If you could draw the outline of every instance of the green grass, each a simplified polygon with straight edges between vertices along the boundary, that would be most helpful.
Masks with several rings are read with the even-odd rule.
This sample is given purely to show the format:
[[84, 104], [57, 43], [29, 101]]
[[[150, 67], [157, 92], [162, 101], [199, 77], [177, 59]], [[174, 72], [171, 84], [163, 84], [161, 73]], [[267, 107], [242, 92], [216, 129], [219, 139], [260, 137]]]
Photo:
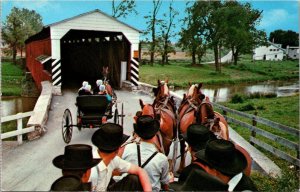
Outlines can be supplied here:
[[281, 79], [298, 78], [299, 74], [299, 66], [298, 61], [257, 61], [253, 62], [241, 61], [238, 66], [230, 65], [229, 68], [249, 71], [260, 74], [265, 75], [272, 77], [272, 79], [276, 80]]
[[2, 84], [1, 82], [2, 94], [4, 96], [20, 96], [22, 91], [22, 80], [24, 76], [24, 72], [20, 67], [9, 62], [4, 62], [1, 64], [2, 70], [1, 68], [2, 75], [1, 73], [2, 80], [1, 78]]
[[[254, 106], [255, 110], [246, 111], [246, 113], [254, 114], [255, 111], [257, 111], [259, 116], [294, 128], [299, 130], [299, 95], [287, 97], [251, 99], [247, 98], [243, 103], [235, 103], [235, 104], [228, 102], [221, 104], [233, 109], [239, 110], [242, 107], [250, 104]], [[281, 168], [283, 172], [283, 177], [276, 179], [272, 179], [268, 177], [256, 172], [251, 175], [252, 180], [254, 181], [260, 191], [295, 191], [299, 186], [299, 173], [294, 168], [290, 168], [291, 164], [282, 159], [275, 156], [271, 153], [263, 149], [258, 146], [255, 146], [272, 160]], [[275, 134], [285, 138], [296, 143], [299, 143], [299, 138], [278, 130], [271, 127], [265, 126], [261, 124], [257, 124], [257, 127]], [[296, 151], [288, 148], [276, 142], [259, 135], [255, 136], [260, 140], [273, 146], [291, 155], [292, 156], [296, 157]], [[248, 141], [251, 134], [249, 130], [240, 126], [235, 125], [231, 123], [230, 126], [235, 130], [243, 137]], [[229, 116], [242, 121], [251, 124], [251, 120], [234, 115], [229, 113], [228, 116]]]
[[146, 65], [142, 65], [140, 68], [140, 81], [154, 85], [156, 85], [158, 79], [162, 79], [169, 78], [169, 84], [180, 87], [187, 87], [189, 82], [193, 83], [197, 83], [201, 82], [205, 84], [234, 84], [244, 82], [256, 82], [270, 80], [282, 80], [293, 79], [298, 78], [299, 74], [298, 75], [299, 66], [297, 61], [279, 61], [275, 62], [267, 61], [254, 62], [243, 60], [236, 66], [232, 64], [223, 66], [221, 73], [215, 73], [215, 65], [201, 65], [194, 67], [190, 66], [190, 62], [172, 62], [171, 60], [170, 65], [162, 66], [158, 64], [154, 64], [154, 66]]

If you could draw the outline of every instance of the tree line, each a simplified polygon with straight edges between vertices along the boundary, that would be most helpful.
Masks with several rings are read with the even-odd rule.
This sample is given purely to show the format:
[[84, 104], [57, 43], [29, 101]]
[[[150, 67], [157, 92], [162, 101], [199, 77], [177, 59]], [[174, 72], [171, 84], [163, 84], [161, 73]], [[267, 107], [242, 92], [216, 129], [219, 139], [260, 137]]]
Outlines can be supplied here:
[[[175, 10], [173, 0], [168, 1], [168, 9], [161, 10], [162, 0], [152, 0], [152, 7], [145, 17], [147, 27], [144, 31], [145, 41], [142, 41], [149, 46], [148, 53], [150, 56], [150, 64], [153, 65], [155, 58], [155, 54], [161, 55], [161, 65], [169, 63], [168, 57], [170, 53], [175, 52], [174, 47], [171, 43], [171, 39], [176, 36], [180, 36], [177, 45], [190, 55], [192, 59], [192, 65], [200, 64], [203, 56], [208, 49], [213, 50], [216, 71], [221, 73], [221, 65], [219, 61], [220, 53], [220, 48], [225, 48], [232, 51], [234, 64], [237, 64], [239, 56], [242, 54], [251, 53], [255, 47], [265, 44], [267, 40], [266, 33], [262, 30], [256, 29], [262, 18], [262, 11], [253, 8], [250, 3], [233, 1], [187, 1], [185, 10], [186, 16], [178, 22], [179, 12]], [[3, 24], [2, 32], [4, 41], [9, 47], [8, 52], [12, 55], [14, 63], [16, 59], [17, 49], [22, 52], [25, 48], [25, 40], [32, 35], [40, 31], [43, 27], [42, 18], [38, 13], [32, 10], [15, 8], [15, 6], [9, 14]], [[133, 14], [137, 15], [136, 4], [135, 0], [112, 0], [112, 16], [116, 18], [125, 18]], [[276, 43], [282, 43], [284, 48], [286, 45], [295, 46], [299, 45], [298, 33], [291, 31], [276, 30], [270, 34], [269, 41], [275, 40]], [[177, 33], [175, 31], [176, 24], [182, 26], [181, 32]]]

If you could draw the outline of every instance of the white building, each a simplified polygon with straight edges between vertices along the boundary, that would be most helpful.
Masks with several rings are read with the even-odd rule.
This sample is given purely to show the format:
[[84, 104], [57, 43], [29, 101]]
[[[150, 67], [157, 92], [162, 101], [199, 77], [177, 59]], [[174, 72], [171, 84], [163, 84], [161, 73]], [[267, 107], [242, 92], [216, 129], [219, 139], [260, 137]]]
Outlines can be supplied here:
[[288, 58], [295, 59], [299, 59], [299, 47], [293, 47], [287, 46], [286, 51]]
[[277, 44], [270, 42], [267, 43], [270, 45], [266, 46], [262, 46], [255, 49], [254, 52], [253, 59], [256, 60], [272, 60], [276, 61], [281, 60], [279, 61], [283, 60], [283, 57], [285, 53], [285, 50], [282, 48], [281, 47], [282, 45], [281, 44]]

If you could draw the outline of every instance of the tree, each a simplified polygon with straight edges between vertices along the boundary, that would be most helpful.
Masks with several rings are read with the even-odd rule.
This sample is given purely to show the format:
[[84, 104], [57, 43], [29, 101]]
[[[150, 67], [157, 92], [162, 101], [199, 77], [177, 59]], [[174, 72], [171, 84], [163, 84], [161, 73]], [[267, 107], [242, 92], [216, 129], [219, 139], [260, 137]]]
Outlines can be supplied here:
[[147, 27], [145, 34], [145, 35], [150, 34], [151, 34], [151, 40], [153, 40], [149, 43], [151, 43], [149, 51], [150, 51], [150, 61], [151, 65], [153, 65], [154, 59], [155, 49], [157, 44], [156, 33], [156, 27], [157, 23], [161, 21], [161, 20], [158, 19], [157, 16], [162, 3], [162, 0], [153, 0], [153, 11], [148, 13], [150, 14], [143, 17], [146, 19], [148, 19], [147, 23], [146, 21]]
[[10, 49], [12, 50], [13, 62], [16, 63], [16, 60], [17, 50], [21, 50], [21, 55], [22, 57], [22, 52], [25, 47], [25, 40], [29, 37], [40, 31], [42, 29], [43, 25], [41, 16], [39, 14], [32, 10], [24, 9], [26, 8], [20, 9], [19, 9], [15, 7], [11, 10], [11, 13], [6, 17], [6, 21], [3, 24], [2, 32], [5, 43], [8, 44]]
[[274, 43], [282, 44], [282, 48], [286, 48], [287, 45], [292, 46], [299, 46], [299, 33], [293, 32], [295, 31], [287, 30], [289, 31], [280, 30], [276, 30], [270, 33], [269, 41], [273, 42], [274, 40]]
[[167, 20], [163, 20], [159, 23], [160, 25], [160, 27], [161, 33], [158, 39], [161, 45], [162, 46], [157, 46], [161, 49], [159, 49], [162, 56], [162, 65], [164, 65], [166, 63], [168, 63], [168, 54], [172, 52], [174, 52], [174, 48], [171, 46], [170, 37], [174, 37], [176, 34], [173, 33], [172, 28], [176, 27], [175, 26], [174, 21], [175, 21], [175, 17], [179, 14], [173, 7], [173, 0], [172, 0], [169, 5], [169, 11], [168, 16], [165, 12], [163, 16], [169, 20], [165, 21]]
[[262, 12], [258, 11], [260, 10], [253, 9], [249, 3], [242, 4], [236, 1], [229, 1], [224, 3], [224, 7], [220, 9], [217, 13], [217, 17], [221, 17], [227, 22], [220, 22], [219, 24], [222, 28], [225, 35], [224, 38], [224, 45], [232, 51], [234, 63], [236, 65], [240, 54], [252, 53], [253, 48], [258, 44], [266, 41], [266, 37], [265, 32], [261, 30], [257, 30], [256, 27], [259, 24]]
[[112, 0], [112, 16], [116, 18], [122, 17], [125, 18], [131, 13], [133, 12], [133, 13], [137, 14], [136, 8], [135, 10], [136, 5], [134, 0], [121, 0], [116, 6], [115, 0]]
[[192, 65], [196, 65], [196, 56], [198, 56], [198, 62], [201, 63], [201, 59], [205, 51], [206, 46], [203, 38], [204, 36], [204, 31], [203, 24], [201, 20], [199, 20], [198, 14], [199, 12], [195, 10], [195, 3], [190, 6], [191, 2], [187, 2], [187, 7], [186, 9], [187, 15], [183, 20], [185, 26], [180, 33], [181, 38], [179, 40], [178, 45], [182, 47], [182, 49], [188, 51], [189, 53], [192, 57]]

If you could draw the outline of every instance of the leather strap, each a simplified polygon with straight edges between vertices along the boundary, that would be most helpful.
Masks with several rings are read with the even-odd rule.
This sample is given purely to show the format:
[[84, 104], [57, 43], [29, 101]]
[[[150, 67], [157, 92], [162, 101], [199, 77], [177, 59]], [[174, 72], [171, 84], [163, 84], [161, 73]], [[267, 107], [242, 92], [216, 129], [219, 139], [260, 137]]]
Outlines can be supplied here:
[[157, 151], [153, 153], [146, 161], [147, 162], [143, 162], [145, 163], [140, 167], [143, 168], [152, 160], [150, 159], [154, 159], [153, 158], [158, 152]]
[[141, 160], [140, 147], [140, 143], [135, 143], [137, 144], [137, 148], [138, 162], [138, 166], [141, 167]]
[[153, 158], [158, 152], [159, 151], [154, 152], [141, 166], [141, 158], [140, 147], [140, 143], [136, 143], [137, 145], [137, 150], [138, 162], [138, 166], [142, 168], [144, 168]]

